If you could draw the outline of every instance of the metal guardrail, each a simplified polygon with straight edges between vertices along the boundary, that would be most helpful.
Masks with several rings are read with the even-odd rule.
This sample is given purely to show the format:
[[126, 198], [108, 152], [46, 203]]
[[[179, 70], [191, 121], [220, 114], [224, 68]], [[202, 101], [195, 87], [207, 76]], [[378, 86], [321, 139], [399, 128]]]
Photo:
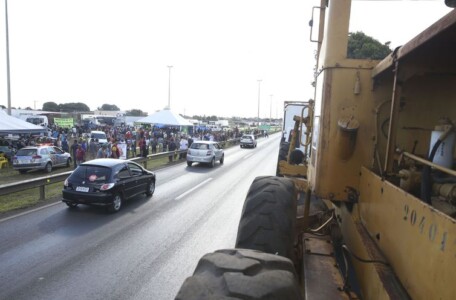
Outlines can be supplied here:
[[[0, 196], [6, 195], [34, 188], [39, 188], [39, 200], [44, 200], [46, 196], [45, 195], [45, 186], [56, 183], [64, 181], [73, 171], [70, 171], [62, 173], [36, 178], [8, 184], [0, 185]], [[175, 156], [181, 153], [186, 153], [187, 150], [178, 150], [174, 151], [171, 151], [148, 155], [147, 157], [138, 157], [127, 159], [143, 165], [143, 167], [147, 169], [147, 163], [152, 160], [154, 160], [165, 157], [169, 157], [171, 155]], [[225, 142], [218, 142], [224, 147], [231, 145], [235, 145], [239, 143], [240, 138], [232, 139]]]

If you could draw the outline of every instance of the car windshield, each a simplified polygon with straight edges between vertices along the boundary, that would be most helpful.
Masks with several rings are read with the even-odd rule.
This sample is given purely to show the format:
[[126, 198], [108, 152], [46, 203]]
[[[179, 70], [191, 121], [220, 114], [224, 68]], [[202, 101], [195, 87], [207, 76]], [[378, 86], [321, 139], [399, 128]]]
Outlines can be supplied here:
[[89, 166], [80, 166], [74, 171], [70, 177], [72, 179], [79, 181], [86, 181], [89, 183], [101, 183], [106, 182], [109, 177], [110, 179], [111, 170], [110, 168], [98, 166], [93, 166], [87, 165]]
[[16, 156], [33, 156], [37, 154], [37, 149], [21, 149], [17, 152]]
[[192, 143], [191, 147], [190, 148], [192, 149], [207, 150], [209, 149], [209, 145], [208, 144], [200, 143]]
[[91, 136], [92, 138], [101, 139], [107, 139], [106, 135], [103, 133], [92, 133]]

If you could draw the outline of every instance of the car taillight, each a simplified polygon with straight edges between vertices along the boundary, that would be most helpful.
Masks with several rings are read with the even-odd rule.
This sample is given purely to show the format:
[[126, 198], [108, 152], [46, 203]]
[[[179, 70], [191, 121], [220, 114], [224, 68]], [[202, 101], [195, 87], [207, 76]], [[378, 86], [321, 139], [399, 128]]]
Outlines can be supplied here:
[[13, 159], [16, 160], [17, 160], [17, 156], [14, 156]]
[[211, 156], [212, 155], [212, 151], [211, 150], [207, 151], [206, 157], [207, 156]]
[[68, 187], [68, 177], [64, 182], [64, 186], [67, 187]]
[[100, 187], [100, 191], [103, 191], [111, 189], [113, 187], [114, 187], [115, 184], [113, 183], [106, 183], [108, 184], [104, 184]]
[[32, 156], [32, 159], [39, 159], [43, 158], [39, 155], [36, 155]]

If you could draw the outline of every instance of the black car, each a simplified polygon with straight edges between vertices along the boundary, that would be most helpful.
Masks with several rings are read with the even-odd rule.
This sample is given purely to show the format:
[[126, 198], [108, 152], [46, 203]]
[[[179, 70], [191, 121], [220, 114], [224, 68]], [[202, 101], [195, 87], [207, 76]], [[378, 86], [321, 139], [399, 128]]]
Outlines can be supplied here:
[[137, 195], [145, 193], [149, 197], [153, 195], [155, 188], [156, 177], [154, 173], [145, 169], [133, 161], [106, 158], [108, 159], [97, 159], [86, 162], [78, 166], [72, 174], [65, 180], [62, 200], [71, 208], [75, 207], [80, 204], [106, 206], [110, 212], [115, 212], [119, 211], [124, 201]]

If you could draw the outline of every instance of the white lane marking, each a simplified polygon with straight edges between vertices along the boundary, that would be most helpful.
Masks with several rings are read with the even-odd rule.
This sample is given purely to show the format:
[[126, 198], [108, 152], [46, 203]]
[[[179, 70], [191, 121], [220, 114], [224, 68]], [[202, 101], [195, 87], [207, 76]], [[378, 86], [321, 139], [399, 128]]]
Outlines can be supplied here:
[[55, 205], [63, 203], [60, 201], [53, 203], [43, 206], [21, 213], [9, 217], [3, 218], [5, 219], [0, 219], [0, 223], [4, 222], [5, 221], [19, 217], [25, 215], [50, 207]]
[[187, 195], [200, 187], [205, 184], [212, 180], [214, 178], [209, 178], [207, 179], [194, 187], [191, 189], [182, 194], [175, 198], [175, 200], [179, 200]]
[[252, 156], [254, 153], [252, 153], [247, 155], [243, 158], [246, 159]]

